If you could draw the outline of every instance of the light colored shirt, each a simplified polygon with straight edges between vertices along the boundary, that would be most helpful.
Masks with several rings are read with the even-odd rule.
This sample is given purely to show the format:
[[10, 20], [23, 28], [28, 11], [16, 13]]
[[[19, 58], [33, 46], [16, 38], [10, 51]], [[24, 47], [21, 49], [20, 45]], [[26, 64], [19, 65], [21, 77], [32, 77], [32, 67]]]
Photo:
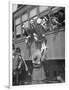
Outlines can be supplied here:
[[42, 52], [42, 51], [47, 49], [47, 47], [43, 41], [41, 49], [41, 54]]
[[45, 58], [46, 59], [47, 47], [45, 44], [45, 42], [42, 43], [41, 51], [42, 55], [41, 56], [41, 60], [42, 62]]

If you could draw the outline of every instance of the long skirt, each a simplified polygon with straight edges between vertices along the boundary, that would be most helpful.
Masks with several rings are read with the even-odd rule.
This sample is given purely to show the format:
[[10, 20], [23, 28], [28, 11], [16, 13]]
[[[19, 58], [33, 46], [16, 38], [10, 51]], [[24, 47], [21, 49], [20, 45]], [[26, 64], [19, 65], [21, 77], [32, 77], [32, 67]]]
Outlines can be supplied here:
[[32, 81], [35, 82], [36, 85], [38, 81], [39, 82], [40, 82], [46, 79], [46, 78], [43, 66], [42, 65], [38, 68], [34, 68], [33, 70], [32, 77]]

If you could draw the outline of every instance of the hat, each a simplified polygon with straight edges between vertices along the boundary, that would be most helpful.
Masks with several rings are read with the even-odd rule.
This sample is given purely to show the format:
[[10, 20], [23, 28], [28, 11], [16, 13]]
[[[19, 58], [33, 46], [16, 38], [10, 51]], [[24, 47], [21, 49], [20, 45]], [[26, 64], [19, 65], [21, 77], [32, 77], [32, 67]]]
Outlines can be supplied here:
[[16, 49], [16, 53], [21, 53], [21, 51], [20, 47], [17, 47]]

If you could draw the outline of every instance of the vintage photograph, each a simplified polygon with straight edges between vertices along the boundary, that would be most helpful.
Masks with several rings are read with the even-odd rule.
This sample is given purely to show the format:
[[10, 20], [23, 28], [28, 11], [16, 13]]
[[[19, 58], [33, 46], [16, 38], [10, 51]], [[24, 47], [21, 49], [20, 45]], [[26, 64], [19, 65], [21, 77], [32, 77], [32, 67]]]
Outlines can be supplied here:
[[12, 86], [26, 85], [43, 84], [61, 83], [64, 83], [65, 81], [65, 7], [60, 6], [55, 6], [33, 5], [17, 4], [13, 3], [15, 4], [12, 4]]

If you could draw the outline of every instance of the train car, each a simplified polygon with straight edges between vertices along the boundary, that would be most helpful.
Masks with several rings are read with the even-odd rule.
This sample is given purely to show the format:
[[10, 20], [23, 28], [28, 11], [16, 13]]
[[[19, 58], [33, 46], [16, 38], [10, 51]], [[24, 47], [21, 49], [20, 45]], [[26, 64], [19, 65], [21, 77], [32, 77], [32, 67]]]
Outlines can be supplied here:
[[[44, 28], [45, 32], [45, 37], [47, 41], [47, 56], [46, 60], [43, 61], [43, 64], [46, 77], [46, 82], [53, 82], [57, 79], [60, 79], [62, 76], [63, 81], [65, 81], [65, 7], [50, 6], [46, 6], [30, 5], [20, 5], [22, 6], [18, 8], [13, 14], [13, 31], [12, 29], [13, 35], [13, 41], [15, 48], [20, 47], [21, 51], [22, 58], [23, 56], [25, 60], [29, 69], [32, 75], [33, 66], [32, 68], [32, 57], [33, 53], [37, 50], [36, 47], [36, 46], [35, 42], [31, 43], [33, 44], [29, 46], [31, 47], [27, 47], [25, 39], [26, 39], [27, 34], [26, 32], [24, 36], [24, 30], [23, 26], [25, 26], [27, 32], [29, 28], [30, 30], [30, 21], [34, 20], [39, 17], [39, 18], [44, 19], [42, 18], [46, 17], [46, 19], [49, 23], [49, 28]], [[40, 47], [40, 44], [37, 46]], [[42, 30], [41, 34], [43, 32]]]

